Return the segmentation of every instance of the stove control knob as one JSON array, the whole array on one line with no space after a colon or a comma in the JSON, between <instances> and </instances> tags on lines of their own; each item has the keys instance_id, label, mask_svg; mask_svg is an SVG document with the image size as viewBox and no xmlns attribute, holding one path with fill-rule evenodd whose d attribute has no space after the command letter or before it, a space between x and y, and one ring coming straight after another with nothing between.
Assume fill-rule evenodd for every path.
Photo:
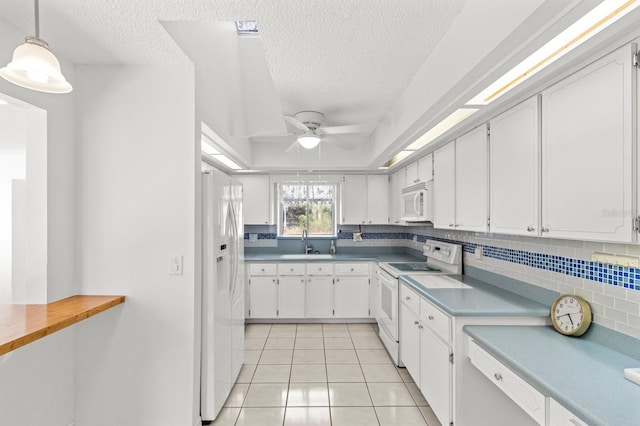
<instances>
[{"instance_id":1,"label":"stove control knob","mask_svg":"<svg viewBox=\"0 0 640 426\"><path fill-rule=\"evenodd\" d=\"M449 257L451 253L450 250L443 250L442 253L444 257Z\"/></svg>"},{"instance_id":2,"label":"stove control knob","mask_svg":"<svg viewBox=\"0 0 640 426\"><path fill-rule=\"evenodd\" d=\"M432 251L432 246L428 244L424 246L425 251Z\"/></svg>"}]
</instances>

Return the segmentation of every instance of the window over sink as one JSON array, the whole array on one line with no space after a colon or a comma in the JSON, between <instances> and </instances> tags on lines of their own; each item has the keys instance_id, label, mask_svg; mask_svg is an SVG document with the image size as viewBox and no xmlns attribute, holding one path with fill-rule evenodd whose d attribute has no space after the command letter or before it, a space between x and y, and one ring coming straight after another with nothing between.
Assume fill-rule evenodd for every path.
<instances>
[{"instance_id":1,"label":"window over sink","mask_svg":"<svg viewBox=\"0 0 640 426\"><path fill-rule=\"evenodd\" d=\"M336 237L336 209L337 187L336 183L316 181L305 182L285 181L278 184L278 208L279 212L278 229L278 236L300 236L306 228L310 237Z\"/></svg>"}]
</instances>

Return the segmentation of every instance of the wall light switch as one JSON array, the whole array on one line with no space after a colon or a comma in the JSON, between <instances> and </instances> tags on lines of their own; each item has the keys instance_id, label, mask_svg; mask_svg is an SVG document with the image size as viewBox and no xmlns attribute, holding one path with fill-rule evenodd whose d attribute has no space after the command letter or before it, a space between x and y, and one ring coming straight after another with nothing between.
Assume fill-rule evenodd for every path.
<instances>
[{"instance_id":1,"label":"wall light switch","mask_svg":"<svg viewBox=\"0 0 640 426\"><path fill-rule=\"evenodd\" d=\"M172 275L183 275L183 257L181 256L174 256L170 258L170 269L169 274Z\"/></svg>"}]
</instances>

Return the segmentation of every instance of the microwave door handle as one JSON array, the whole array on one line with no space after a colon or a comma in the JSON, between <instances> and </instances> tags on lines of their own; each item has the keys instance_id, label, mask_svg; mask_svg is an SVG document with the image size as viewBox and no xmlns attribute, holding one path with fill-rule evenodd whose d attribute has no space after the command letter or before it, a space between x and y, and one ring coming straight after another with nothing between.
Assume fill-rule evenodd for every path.
<instances>
[{"instance_id":1,"label":"microwave door handle","mask_svg":"<svg viewBox=\"0 0 640 426\"><path fill-rule=\"evenodd\" d=\"M414 195L414 211L417 216L420 216L420 209L419 202L419 198L421 194L422 193L418 192Z\"/></svg>"}]
</instances>

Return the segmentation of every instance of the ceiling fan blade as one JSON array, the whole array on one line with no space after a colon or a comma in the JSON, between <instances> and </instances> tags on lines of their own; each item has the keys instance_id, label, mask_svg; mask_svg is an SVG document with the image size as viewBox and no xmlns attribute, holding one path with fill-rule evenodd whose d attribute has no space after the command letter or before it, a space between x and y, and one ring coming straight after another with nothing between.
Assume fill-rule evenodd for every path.
<instances>
[{"instance_id":1,"label":"ceiling fan blade","mask_svg":"<svg viewBox=\"0 0 640 426\"><path fill-rule=\"evenodd\" d=\"M299 145L299 144L296 139L295 141L284 151L288 153L296 149Z\"/></svg>"},{"instance_id":2,"label":"ceiling fan blade","mask_svg":"<svg viewBox=\"0 0 640 426\"><path fill-rule=\"evenodd\" d=\"M338 134L361 133L369 133L373 128L373 124L356 124L354 125L335 126L329 127L322 127L317 130L317 134L325 134L329 135Z\"/></svg>"},{"instance_id":3,"label":"ceiling fan blade","mask_svg":"<svg viewBox=\"0 0 640 426\"><path fill-rule=\"evenodd\" d=\"M301 122L296 119L296 118L288 116L283 116L283 118L287 124L301 132L310 132L310 129L305 125Z\"/></svg>"}]
</instances>

